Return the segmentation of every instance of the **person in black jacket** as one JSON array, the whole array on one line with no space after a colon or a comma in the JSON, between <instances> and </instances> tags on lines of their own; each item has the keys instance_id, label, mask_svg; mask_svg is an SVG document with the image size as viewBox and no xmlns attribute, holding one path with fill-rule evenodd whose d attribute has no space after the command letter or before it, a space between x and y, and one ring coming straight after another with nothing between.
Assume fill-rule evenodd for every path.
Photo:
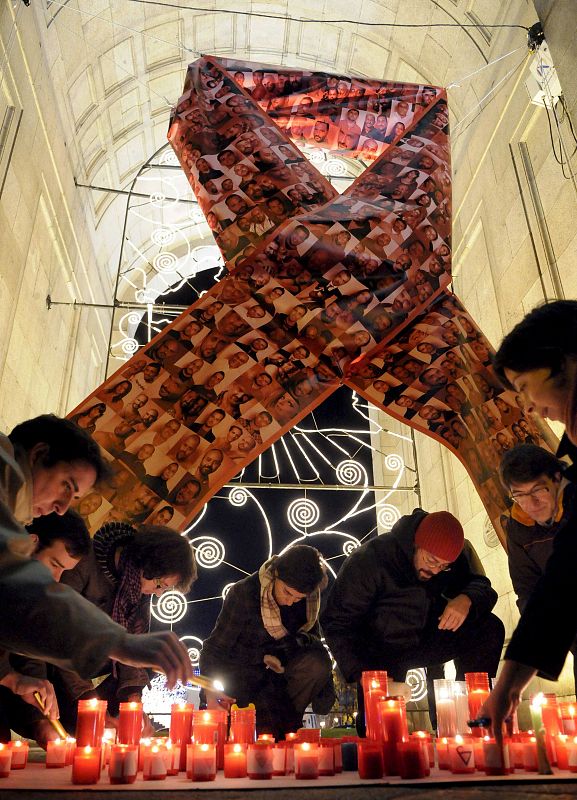
<instances>
[{"instance_id":1,"label":"person in black jacket","mask_svg":"<svg viewBox=\"0 0 577 800\"><path fill-rule=\"evenodd\" d=\"M487 672L492 678L496 673L504 638L504 625L491 611L498 597L487 578L473 572L463 551L464 531L457 519L447 511L429 513L416 508L412 514L402 517L389 533L376 537L351 553L344 563L330 592L321 620L325 636L345 680L358 683L364 670L385 669L394 680L402 681L408 669L440 665L452 659L456 659L457 679L463 679L464 672ZM359 688L359 717L362 717L362 695ZM358 726L362 733L363 721L359 719Z\"/></svg>"},{"instance_id":2,"label":"person in black jacket","mask_svg":"<svg viewBox=\"0 0 577 800\"><path fill-rule=\"evenodd\" d=\"M335 699L330 658L320 639L318 616L321 590L326 584L326 577L320 554L315 548L305 545L293 545L290 549L264 563L258 571L238 582L229 589L214 629L204 642L200 658L200 672L222 680L228 695L234 696L240 707L254 702L256 709L256 727L258 733L273 733L276 739L284 739L285 734L302 726L303 713L310 702L316 713L329 713ZM218 698L207 692L206 700L209 708L218 708Z\"/></svg>"},{"instance_id":3,"label":"person in black jacket","mask_svg":"<svg viewBox=\"0 0 577 800\"><path fill-rule=\"evenodd\" d=\"M569 482L564 475L566 464L550 452L534 444L521 444L506 452L500 464L500 479L510 493L513 505L509 512L500 519L507 536L507 547L509 571L516 595L519 612L523 612L536 585L543 574L548 560L552 553L556 534L565 524L575 497L575 485ZM575 683L577 687L577 656L573 664ZM577 653L575 642L571 649L575 657Z\"/></svg>"}]
</instances>

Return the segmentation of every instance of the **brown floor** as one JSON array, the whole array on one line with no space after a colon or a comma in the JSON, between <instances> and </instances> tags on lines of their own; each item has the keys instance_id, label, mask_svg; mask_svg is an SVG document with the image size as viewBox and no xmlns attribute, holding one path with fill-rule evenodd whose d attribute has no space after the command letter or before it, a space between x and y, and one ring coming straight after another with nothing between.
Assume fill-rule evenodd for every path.
<instances>
[{"instance_id":1,"label":"brown floor","mask_svg":"<svg viewBox=\"0 0 577 800\"><path fill-rule=\"evenodd\" d=\"M566 800L577 798L577 781L573 782L519 783L482 784L473 786L453 785L447 787L437 784L430 786L423 784L416 786L361 785L352 787L313 788L309 786L280 789L214 790L207 793L207 800L406 800L545 800L551 798ZM81 792L69 791L64 794L60 791L26 790L6 789L2 786L1 795L3 800L86 800L88 792L90 800L128 800L126 792L130 792L130 800L181 800L194 792L198 799L199 794L192 789L188 792L156 791L110 790L86 789Z\"/></svg>"}]
</instances>

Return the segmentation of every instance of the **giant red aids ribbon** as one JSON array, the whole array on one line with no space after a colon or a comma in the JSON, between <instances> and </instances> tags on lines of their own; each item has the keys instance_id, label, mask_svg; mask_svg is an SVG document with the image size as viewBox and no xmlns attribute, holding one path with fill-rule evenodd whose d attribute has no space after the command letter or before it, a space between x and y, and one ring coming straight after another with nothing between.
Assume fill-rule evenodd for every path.
<instances>
[{"instance_id":1,"label":"giant red aids ribbon","mask_svg":"<svg viewBox=\"0 0 577 800\"><path fill-rule=\"evenodd\" d=\"M457 298L449 290L451 256L451 182L447 100L444 90L431 86L367 80L204 57L189 66L183 94L172 115L168 136L225 259L229 273L117 372L71 415L92 433L113 464L114 475L104 487L83 500L80 510L94 526L110 519L167 523L183 528L218 489L343 383L388 413L447 445L465 465L496 528L507 503L495 470L504 451L519 441L543 442L547 431L523 413L518 397L500 387L490 364L491 346ZM298 147L311 146L356 159L363 172L340 196Z\"/></svg>"}]
</instances>

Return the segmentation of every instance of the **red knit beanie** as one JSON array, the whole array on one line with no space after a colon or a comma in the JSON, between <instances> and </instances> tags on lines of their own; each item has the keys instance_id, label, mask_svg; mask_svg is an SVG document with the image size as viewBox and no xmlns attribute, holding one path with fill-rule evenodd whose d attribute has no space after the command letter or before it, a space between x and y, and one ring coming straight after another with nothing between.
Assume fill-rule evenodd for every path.
<instances>
[{"instance_id":1,"label":"red knit beanie","mask_svg":"<svg viewBox=\"0 0 577 800\"><path fill-rule=\"evenodd\" d=\"M460 522L450 513L446 511L428 513L420 523L415 534L415 545L430 553L441 561L451 562L455 561L463 549L464 541L464 533Z\"/></svg>"}]
</instances>

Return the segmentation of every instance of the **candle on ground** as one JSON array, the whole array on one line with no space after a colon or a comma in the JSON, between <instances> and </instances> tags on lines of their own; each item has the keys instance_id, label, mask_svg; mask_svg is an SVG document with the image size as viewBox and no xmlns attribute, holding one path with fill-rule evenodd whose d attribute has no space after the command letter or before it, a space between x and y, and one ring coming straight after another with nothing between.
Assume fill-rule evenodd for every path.
<instances>
[{"instance_id":1,"label":"candle on ground","mask_svg":"<svg viewBox=\"0 0 577 800\"><path fill-rule=\"evenodd\" d=\"M243 778L247 776L247 766L246 745L238 743L226 743L224 749L224 778Z\"/></svg>"},{"instance_id":2,"label":"candle on ground","mask_svg":"<svg viewBox=\"0 0 577 800\"><path fill-rule=\"evenodd\" d=\"M321 740L319 746L319 776L331 776L335 774L335 747L332 739Z\"/></svg>"},{"instance_id":3,"label":"candle on ground","mask_svg":"<svg viewBox=\"0 0 577 800\"><path fill-rule=\"evenodd\" d=\"M119 717L117 737L117 741L122 744L138 745L140 739L142 730L143 707L141 702L133 701L129 702L121 702L119 705Z\"/></svg>"},{"instance_id":4,"label":"candle on ground","mask_svg":"<svg viewBox=\"0 0 577 800\"><path fill-rule=\"evenodd\" d=\"M254 779L268 779L272 778L273 768L273 745L269 742L258 741L247 745L247 773L249 778Z\"/></svg>"},{"instance_id":5,"label":"candle on ground","mask_svg":"<svg viewBox=\"0 0 577 800\"><path fill-rule=\"evenodd\" d=\"M361 678L361 685L363 690L366 734L367 739L378 741L380 738L380 733L377 704L388 696L388 677L386 671L381 671L374 670L363 672Z\"/></svg>"},{"instance_id":6,"label":"candle on ground","mask_svg":"<svg viewBox=\"0 0 577 800\"><path fill-rule=\"evenodd\" d=\"M427 777L430 773L428 758L426 751L426 746L420 739L414 738L407 741L397 743L397 751L400 777L404 779L418 779Z\"/></svg>"},{"instance_id":7,"label":"candle on ground","mask_svg":"<svg viewBox=\"0 0 577 800\"><path fill-rule=\"evenodd\" d=\"M191 777L193 781L211 781L215 780L216 774L216 748L215 744L205 743L195 743L189 746L191 749ZM188 756L187 758L187 776L188 774Z\"/></svg>"},{"instance_id":8,"label":"candle on ground","mask_svg":"<svg viewBox=\"0 0 577 800\"><path fill-rule=\"evenodd\" d=\"M380 743L367 740L359 740L357 744L358 764L358 771L360 779L377 779L383 777L383 759L382 748Z\"/></svg>"},{"instance_id":9,"label":"candle on ground","mask_svg":"<svg viewBox=\"0 0 577 800\"><path fill-rule=\"evenodd\" d=\"M569 739L566 744L567 750L568 770L572 772L577 772L577 737L572 737L574 738Z\"/></svg>"},{"instance_id":10,"label":"candle on ground","mask_svg":"<svg viewBox=\"0 0 577 800\"><path fill-rule=\"evenodd\" d=\"M303 742L295 745L294 752L295 761L294 763L295 779L313 779L318 778L319 772L319 746L310 742Z\"/></svg>"},{"instance_id":11,"label":"candle on ground","mask_svg":"<svg viewBox=\"0 0 577 800\"><path fill-rule=\"evenodd\" d=\"M169 736L172 742L180 746L180 758L179 769L183 772L186 768L186 745L191 742L193 712L194 708L193 704L181 702L176 704L171 704L171 714Z\"/></svg>"},{"instance_id":12,"label":"candle on ground","mask_svg":"<svg viewBox=\"0 0 577 800\"><path fill-rule=\"evenodd\" d=\"M576 710L574 705L570 703L560 703L563 732L570 736L574 736L577 731L576 724Z\"/></svg>"},{"instance_id":13,"label":"candle on ground","mask_svg":"<svg viewBox=\"0 0 577 800\"><path fill-rule=\"evenodd\" d=\"M273 745L273 775L278 776L286 775L287 769L286 770L287 762L287 747L284 741L283 742Z\"/></svg>"},{"instance_id":14,"label":"candle on ground","mask_svg":"<svg viewBox=\"0 0 577 800\"><path fill-rule=\"evenodd\" d=\"M498 745L494 738L486 736L483 740L484 772L488 775L495 776L508 774L509 768L508 748L504 745L502 746Z\"/></svg>"},{"instance_id":15,"label":"candle on ground","mask_svg":"<svg viewBox=\"0 0 577 800\"><path fill-rule=\"evenodd\" d=\"M101 767L101 748L88 746L77 747L74 753L72 767L72 784L78 784L85 785L97 783L100 777Z\"/></svg>"},{"instance_id":16,"label":"candle on ground","mask_svg":"<svg viewBox=\"0 0 577 800\"><path fill-rule=\"evenodd\" d=\"M67 762L67 743L65 739L47 740L46 759L46 768L58 768L65 767Z\"/></svg>"},{"instance_id":17,"label":"candle on ground","mask_svg":"<svg viewBox=\"0 0 577 800\"><path fill-rule=\"evenodd\" d=\"M6 744L0 743L0 778L7 778L10 774L11 766L12 752L10 748Z\"/></svg>"},{"instance_id":18,"label":"candle on ground","mask_svg":"<svg viewBox=\"0 0 577 800\"><path fill-rule=\"evenodd\" d=\"M20 740L14 740L9 743L12 753L11 769L14 770L24 769L26 765L28 757L29 747L28 742Z\"/></svg>"},{"instance_id":19,"label":"candle on ground","mask_svg":"<svg viewBox=\"0 0 577 800\"><path fill-rule=\"evenodd\" d=\"M96 698L78 701L78 710L76 730L76 741L77 747L83 747L87 746L96 747L100 745L104 731L106 709L107 703Z\"/></svg>"},{"instance_id":20,"label":"candle on ground","mask_svg":"<svg viewBox=\"0 0 577 800\"><path fill-rule=\"evenodd\" d=\"M471 738L464 739L459 733L449 744L449 763L450 769L453 774L466 774L475 772L475 759L474 755L473 742Z\"/></svg>"},{"instance_id":21,"label":"candle on ground","mask_svg":"<svg viewBox=\"0 0 577 800\"><path fill-rule=\"evenodd\" d=\"M166 763L161 748L157 745L152 745L145 753L143 759L143 780L164 780L167 775Z\"/></svg>"},{"instance_id":22,"label":"candle on ground","mask_svg":"<svg viewBox=\"0 0 577 800\"><path fill-rule=\"evenodd\" d=\"M113 744L111 748L109 764L109 779L111 784L131 784L136 780L138 761L138 749L137 745Z\"/></svg>"}]
</instances>

